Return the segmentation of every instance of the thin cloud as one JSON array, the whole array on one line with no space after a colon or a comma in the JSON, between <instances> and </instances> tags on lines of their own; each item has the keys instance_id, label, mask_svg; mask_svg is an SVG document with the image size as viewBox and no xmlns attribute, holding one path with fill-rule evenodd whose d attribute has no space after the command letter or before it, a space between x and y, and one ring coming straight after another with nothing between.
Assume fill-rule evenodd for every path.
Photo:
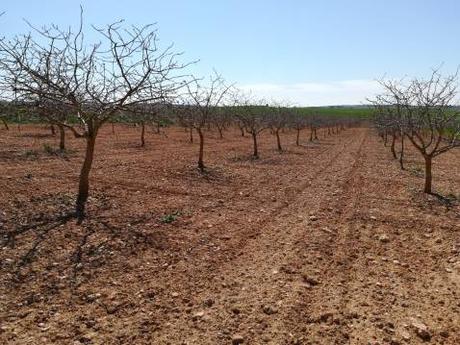
<instances>
[{"instance_id":1,"label":"thin cloud","mask_svg":"<svg viewBox=\"0 0 460 345\"><path fill-rule=\"evenodd\" d=\"M283 84L265 83L260 83L240 85L239 87L246 91L251 91L254 96L266 99L272 99L278 101L287 101L294 104L304 106L346 105L367 103L366 98L371 98L382 90L378 82L369 80L346 80L342 81L307 83Z\"/></svg>"}]
</instances>

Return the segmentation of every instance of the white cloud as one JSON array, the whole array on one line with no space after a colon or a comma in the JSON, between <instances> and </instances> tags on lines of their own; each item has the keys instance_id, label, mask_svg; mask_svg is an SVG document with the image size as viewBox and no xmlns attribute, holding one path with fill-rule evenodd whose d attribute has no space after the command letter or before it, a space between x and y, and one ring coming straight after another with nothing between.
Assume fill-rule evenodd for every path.
<instances>
[{"instance_id":1,"label":"white cloud","mask_svg":"<svg viewBox=\"0 0 460 345\"><path fill-rule=\"evenodd\" d=\"M284 84L277 84L267 83L239 85L240 89L251 92L255 97L269 100L282 101L287 101L292 104L304 106L344 105L351 105L367 103L365 98L371 98L376 94L381 91L380 85L376 81L366 80L347 80L343 81Z\"/></svg>"}]
</instances>

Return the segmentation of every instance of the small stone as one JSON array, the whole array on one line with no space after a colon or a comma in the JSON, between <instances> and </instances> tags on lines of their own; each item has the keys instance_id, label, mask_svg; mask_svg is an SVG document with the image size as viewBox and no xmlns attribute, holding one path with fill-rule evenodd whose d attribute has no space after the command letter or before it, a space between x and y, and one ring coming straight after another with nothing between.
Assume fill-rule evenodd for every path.
<instances>
[{"instance_id":1,"label":"small stone","mask_svg":"<svg viewBox=\"0 0 460 345\"><path fill-rule=\"evenodd\" d=\"M213 299L209 298L204 301L204 305L208 307L212 307L214 304L215 303Z\"/></svg>"},{"instance_id":2,"label":"small stone","mask_svg":"<svg viewBox=\"0 0 460 345\"><path fill-rule=\"evenodd\" d=\"M171 293L171 296L174 297L178 297L179 295L179 293L175 292Z\"/></svg>"},{"instance_id":3,"label":"small stone","mask_svg":"<svg viewBox=\"0 0 460 345\"><path fill-rule=\"evenodd\" d=\"M194 315L193 313L192 319L195 320L201 319L204 315L205 314L204 311L200 311L196 312Z\"/></svg>"},{"instance_id":4,"label":"small stone","mask_svg":"<svg viewBox=\"0 0 460 345\"><path fill-rule=\"evenodd\" d=\"M269 315L276 314L278 312L277 308L269 305L264 305L262 309L265 314Z\"/></svg>"},{"instance_id":5,"label":"small stone","mask_svg":"<svg viewBox=\"0 0 460 345\"><path fill-rule=\"evenodd\" d=\"M233 334L232 341L232 345L238 345L244 343L244 337L242 335L236 334L234 336Z\"/></svg>"},{"instance_id":6,"label":"small stone","mask_svg":"<svg viewBox=\"0 0 460 345\"><path fill-rule=\"evenodd\" d=\"M370 216L370 219L373 220L377 220L377 217L373 216Z\"/></svg>"},{"instance_id":7,"label":"small stone","mask_svg":"<svg viewBox=\"0 0 460 345\"><path fill-rule=\"evenodd\" d=\"M384 243L388 243L390 240L388 236L389 235L383 234L378 237L378 238L380 242Z\"/></svg>"},{"instance_id":8,"label":"small stone","mask_svg":"<svg viewBox=\"0 0 460 345\"><path fill-rule=\"evenodd\" d=\"M449 332L446 330L442 330L440 333L441 336L445 338L448 338L449 336Z\"/></svg>"},{"instance_id":9,"label":"small stone","mask_svg":"<svg viewBox=\"0 0 460 345\"><path fill-rule=\"evenodd\" d=\"M411 324L413 328L414 328L417 335L423 340L427 341L431 339L431 334L429 331L427 326L423 323L415 319L412 319L412 323Z\"/></svg>"},{"instance_id":10,"label":"small stone","mask_svg":"<svg viewBox=\"0 0 460 345\"><path fill-rule=\"evenodd\" d=\"M405 331L407 330L402 330L400 333L402 339L408 341L412 338L411 337L409 333L410 332Z\"/></svg>"},{"instance_id":11,"label":"small stone","mask_svg":"<svg viewBox=\"0 0 460 345\"><path fill-rule=\"evenodd\" d=\"M237 307L232 307L231 310L235 315L237 315L241 313L240 309Z\"/></svg>"},{"instance_id":12,"label":"small stone","mask_svg":"<svg viewBox=\"0 0 460 345\"><path fill-rule=\"evenodd\" d=\"M313 215L309 217L309 220L314 221L318 220L318 217L314 215Z\"/></svg>"},{"instance_id":13,"label":"small stone","mask_svg":"<svg viewBox=\"0 0 460 345\"><path fill-rule=\"evenodd\" d=\"M312 286L315 286L320 284L320 281L317 279L305 273L302 275L304 281Z\"/></svg>"}]
</instances>

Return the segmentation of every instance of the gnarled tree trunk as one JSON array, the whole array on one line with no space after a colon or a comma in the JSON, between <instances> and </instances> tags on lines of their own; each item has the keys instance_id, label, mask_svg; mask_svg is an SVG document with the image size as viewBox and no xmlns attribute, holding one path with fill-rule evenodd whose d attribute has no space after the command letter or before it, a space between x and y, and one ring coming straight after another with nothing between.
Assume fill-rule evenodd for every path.
<instances>
[{"instance_id":1,"label":"gnarled tree trunk","mask_svg":"<svg viewBox=\"0 0 460 345\"><path fill-rule=\"evenodd\" d=\"M425 180L424 193L432 194L432 156L430 155L424 155L425 163Z\"/></svg>"},{"instance_id":2,"label":"gnarled tree trunk","mask_svg":"<svg viewBox=\"0 0 460 345\"><path fill-rule=\"evenodd\" d=\"M204 135L203 135L201 127L198 127L196 128L199 136L200 141L199 146L199 150L198 167L201 172L204 172L204 165L203 161L204 151Z\"/></svg>"},{"instance_id":3,"label":"gnarled tree trunk","mask_svg":"<svg viewBox=\"0 0 460 345\"><path fill-rule=\"evenodd\" d=\"M59 133L60 133L59 140L59 149L62 151L66 150L65 149L65 130L64 126L60 125L58 125Z\"/></svg>"},{"instance_id":4,"label":"gnarled tree trunk","mask_svg":"<svg viewBox=\"0 0 460 345\"><path fill-rule=\"evenodd\" d=\"M9 128L8 124L6 120L2 118L1 120L6 130L9 130Z\"/></svg>"},{"instance_id":5,"label":"gnarled tree trunk","mask_svg":"<svg viewBox=\"0 0 460 345\"><path fill-rule=\"evenodd\" d=\"M89 176L93 161L97 130L92 128L89 132L86 138L86 148L84 160L81 170L79 179L79 183L78 194L76 202L76 216L79 224L81 224L84 219L85 215L85 208L86 204L89 194Z\"/></svg>"},{"instance_id":6,"label":"gnarled tree trunk","mask_svg":"<svg viewBox=\"0 0 460 345\"><path fill-rule=\"evenodd\" d=\"M404 170L404 152L404 135L405 134L401 133L401 149L399 157L399 161L401 169Z\"/></svg>"},{"instance_id":7,"label":"gnarled tree trunk","mask_svg":"<svg viewBox=\"0 0 460 345\"><path fill-rule=\"evenodd\" d=\"M258 135L254 132L250 134L252 134L253 142L253 157L257 159L259 158L258 149L257 136Z\"/></svg>"},{"instance_id":8,"label":"gnarled tree trunk","mask_svg":"<svg viewBox=\"0 0 460 345\"><path fill-rule=\"evenodd\" d=\"M395 149L396 136L393 132L392 134L391 151L394 158L395 159L397 159L397 157Z\"/></svg>"},{"instance_id":9,"label":"gnarled tree trunk","mask_svg":"<svg viewBox=\"0 0 460 345\"><path fill-rule=\"evenodd\" d=\"M280 151L281 153L282 149L280 139L279 130L278 128L275 132L275 133L277 140L277 147L278 151Z\"/></svg>"},{"instance_id":10,"label":"gnarled tree trunk","mask_svg":"<svg viewBox=\"0 0 460 345\"><path fill-rule=\"evenodd\" d=\"M141 122L141 147L145 147L145 123L143 122Z\"/></svg>"}]
</instances>

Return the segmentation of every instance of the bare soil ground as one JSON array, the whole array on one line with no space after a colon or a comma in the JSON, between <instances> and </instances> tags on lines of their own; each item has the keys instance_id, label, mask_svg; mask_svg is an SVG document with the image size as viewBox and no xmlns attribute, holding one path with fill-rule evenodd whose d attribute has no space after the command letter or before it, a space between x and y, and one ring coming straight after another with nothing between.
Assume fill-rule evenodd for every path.
<instances>
[{"instance_id":1,"label":"bare soil ground","mask_svg":"<svg viewBox=\"0 0 460 345\"><path fill-rule=\"evenodd\" d=\"M408 169L402 172L373 132L365 128L348 129L335 136L320 135L320 141L311 144L305 131L301 147L294 146L295 132L282 135L286 151L280 154L275 149L275 138L266 133L261 136L261 160L250 160L251 140L227 131L223 140L208 132L204 158L209 170L202 176L195 168L198 145L188 143L188 134L181 129L167 128L162 135L148 134L146 148L138 148L139 129L118 126L114 135L108 127L103 129L98 140L96 160L91 176L92 188L88 219L81 227L65 217L72 209L83 146L81 139L69 139L69 151L62 156L44 152L44 142L55 147L57 139L42 128L25 126L20 133L15 129L0 132L0 343L5 344L422 344L460 344L460 207L457 199L460 195L460 151L448 152L434 163L435 189L449 200L421 194L423 179L422 163L415 152L408 154Z\"/></svg>"}]
</instances>

